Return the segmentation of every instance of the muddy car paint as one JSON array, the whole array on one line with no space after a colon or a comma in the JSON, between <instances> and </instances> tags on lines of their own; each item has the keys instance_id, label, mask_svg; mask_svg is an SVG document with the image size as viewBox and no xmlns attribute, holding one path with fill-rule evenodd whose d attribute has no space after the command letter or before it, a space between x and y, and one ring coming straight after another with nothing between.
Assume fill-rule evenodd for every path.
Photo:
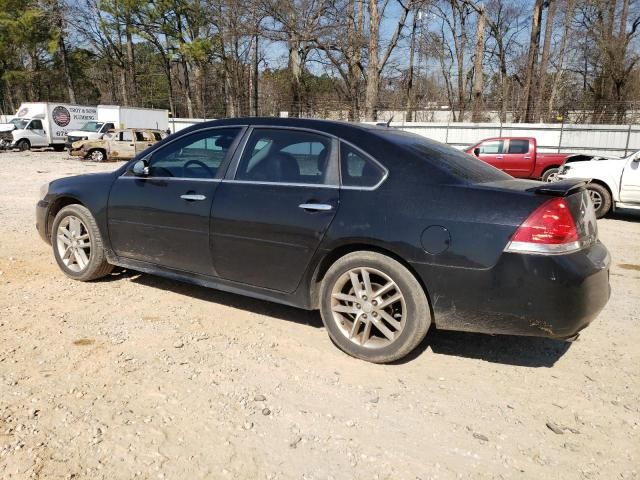
<instances>
[{"instance_id":1,"label":"muddy car paint","mask_svg":"<svg viewBox=\"0 0 640 480\"><path fill-rule=\"evenodd\" d=\"M122 130L116 130L107 134L101 139L87 140L83 140L72 143L69 153L72 156L77 156L85 158L94 150L99 150L104 152L105 156L104 160L130 160L143 150L152 146L167 136L166 132L153 129L126 129ZM119 139L127 131L130 135L132 140L123 140ZM141 135L145 138L141 140L135 137ZM138 149L140 143L143 149Z\"/></svg>"}]
</instances>

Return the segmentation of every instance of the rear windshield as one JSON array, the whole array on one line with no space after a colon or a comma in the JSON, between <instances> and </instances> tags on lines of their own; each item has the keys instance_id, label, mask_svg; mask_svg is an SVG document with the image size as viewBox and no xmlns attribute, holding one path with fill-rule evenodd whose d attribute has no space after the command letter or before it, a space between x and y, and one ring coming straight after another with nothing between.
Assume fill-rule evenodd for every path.
<instances>
[{"instance_id":1,"label":"rear windshield","mask_svg":"<svg viewBox=\"0 0 640 480\"><path fill-rule=\"evenodd\" d=\"M482 183L502 180L511 178L511 176L492 166L474 157L446 145L415 134L398 130L389 129L381 132L388 139L400 147L413 153L415 157L423 159L435 167L466 183Z\"/></svg>"}]
</instances>

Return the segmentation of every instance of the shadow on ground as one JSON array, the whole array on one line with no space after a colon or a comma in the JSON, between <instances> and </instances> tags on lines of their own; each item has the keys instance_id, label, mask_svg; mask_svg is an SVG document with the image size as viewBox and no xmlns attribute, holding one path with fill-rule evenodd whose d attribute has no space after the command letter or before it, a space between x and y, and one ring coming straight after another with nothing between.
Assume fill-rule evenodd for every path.
<instances>
[{"instance_id":1,"label":"shadow on ground","mask_svg":"<svg viewBox=\"0 0 640 480\"><path fill-rule=\"evenodd\" d=\"M528 367L551 367L567 352L571 344L567 342L537 337L524 337L505 335L489 335L464 332L440 331L432 328L425 339L415 350L394 364L399 365L415 360L429 348L435 353L481 360L489 362ZM170 291L200 300L232 307L283 320L318 328L323 326L319 313L315 311L307 311L279 304L176 281L156 276L130 271L119 270L102 281L116 281L126 278L135 283L149 287Z\"/></svg>"}]
</instances>

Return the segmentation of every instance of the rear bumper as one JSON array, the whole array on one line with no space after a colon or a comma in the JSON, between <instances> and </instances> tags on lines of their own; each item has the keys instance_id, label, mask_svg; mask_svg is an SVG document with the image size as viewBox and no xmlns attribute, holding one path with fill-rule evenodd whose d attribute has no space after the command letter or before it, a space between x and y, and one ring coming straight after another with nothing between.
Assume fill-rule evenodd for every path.
<instances>
[{"instance_id":1,"label":"rear bumper","mask_svg":"<svg viewBox=\"0 0 640 480\"><path fill-rule=\"evenodd\" d=\"M506 334L536 336L564 339L572 337L595 319L610 297L609 275L610 255L605 246L598 242L590 247L574 253L562 255L529 255L510 253L504 253L496 266L486 270L435 269L424 265L414 265L424 280L431 297L435 323L438 328L496 334Z\"/></svg>"},{"instance_id":2,"label":"rear bumper","mask_svg":"<svg viewBox=\"0 0 640 480\"><path fill-rule=\"evenodd\" d=\"M45 242L50 244L51 240L47 232L47 227L49 206L49 202L43 200L39 200L36 206L36 228L38 232L41 237Z\"/></svg>"}]
</instances>

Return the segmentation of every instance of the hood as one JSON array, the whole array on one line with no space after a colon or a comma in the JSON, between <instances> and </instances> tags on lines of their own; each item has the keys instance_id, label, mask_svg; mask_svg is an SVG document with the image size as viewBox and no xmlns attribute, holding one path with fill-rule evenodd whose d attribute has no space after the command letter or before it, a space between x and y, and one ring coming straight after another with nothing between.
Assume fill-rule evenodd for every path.
<instances>
[{"instance_id":1,"label":"hood","mask_svg":"<svg viewBox=\"0 0 640 480\"><path fill-rule=\"evenodd\" d=\"M15 129L15 125L11 123L4 123L0 124L0 132L7 132L11 131Z\"/></svg>"},{"instance_id":2,"label":"hood","mask_svg":"<svg viewBox=\"0 0 640 480\"><path fill-rule=\"evenodd\" d=\"M81 137L88 136L88 134L92 133L96 133L94 132L92 132L80 130L75 130L67 133L67 136L77 137Z\"/></svg>"},{"instance_id":3,"label":"hood","mask_svg":"<svg viewBox=\"0 0 640 480\"><path fill-rule=\"evenodd\" d=\"M565 163L571 163L587 161L615 161L624 160L626 157L611 157L599 156L579 154L577 155L572 155L566 158Z\"/></svg>"}]
</instances>

